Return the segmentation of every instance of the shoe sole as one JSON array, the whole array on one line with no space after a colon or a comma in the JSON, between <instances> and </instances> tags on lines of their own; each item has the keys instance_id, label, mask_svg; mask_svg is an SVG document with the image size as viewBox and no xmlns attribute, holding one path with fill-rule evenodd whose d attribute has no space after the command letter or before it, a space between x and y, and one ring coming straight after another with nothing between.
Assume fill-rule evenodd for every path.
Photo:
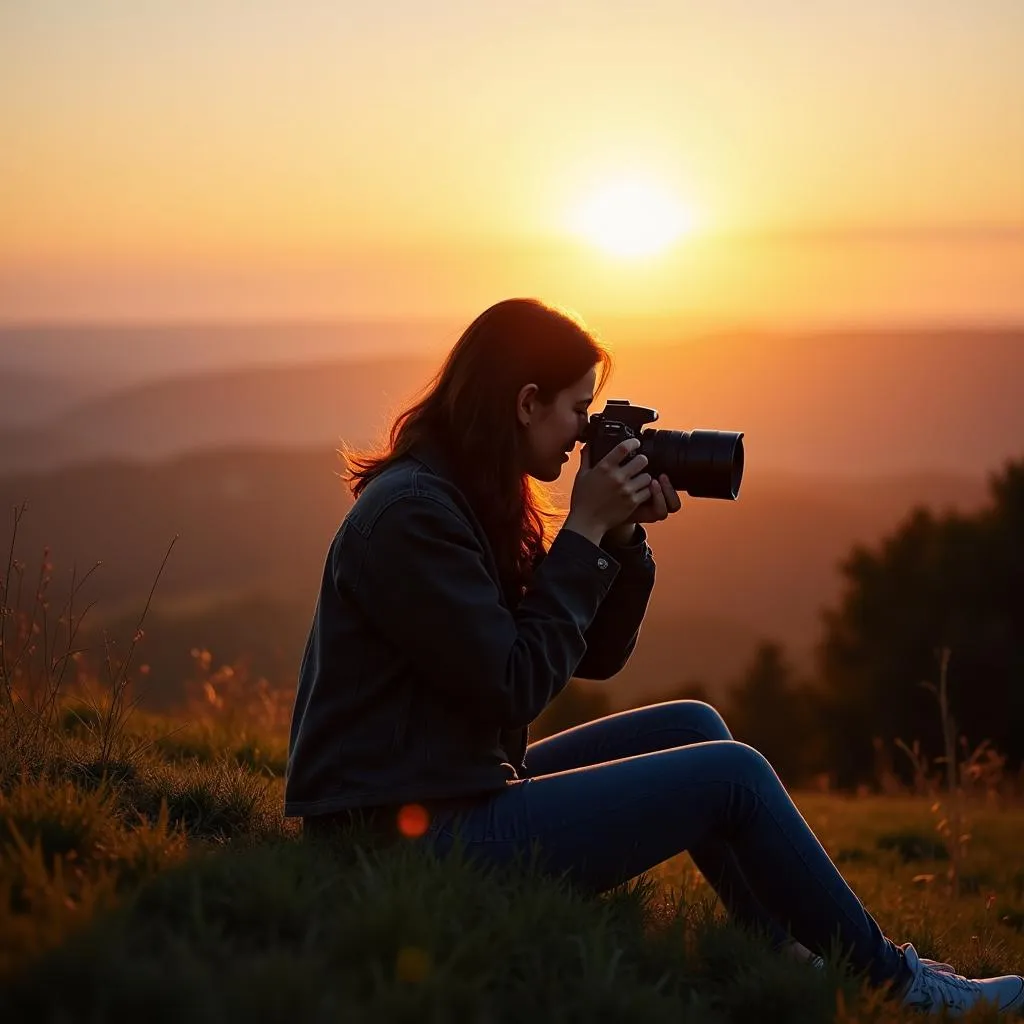
<instances>
[{"instance_id":1,"label":"shoe sole","mask_svg":"<svg viewBox=\"0 0 1024 1024\"><path fill-rule=\"evenodd\" d=\"M1007 1003L998 1008L1000 1013L1010 1010L1016 1010L1024 1007L1024 978L1018 976L1017 979L1020 984L1020 987L1016 995Z\"/></svg>"}]
</instances>

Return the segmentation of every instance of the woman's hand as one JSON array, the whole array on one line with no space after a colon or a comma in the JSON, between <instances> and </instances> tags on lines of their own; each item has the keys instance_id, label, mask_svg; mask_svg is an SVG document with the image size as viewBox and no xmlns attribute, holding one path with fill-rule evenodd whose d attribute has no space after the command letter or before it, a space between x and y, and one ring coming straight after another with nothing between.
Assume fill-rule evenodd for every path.
<instances>
[{"instance_id":1,"label":"woman's hand","mask_svg":"<svg viewBox=\"0 0 1024 1024\"><path fill-rule=\"evenodd\" d=\"M668 475L663 473L657 478L652 479L650 487L651 497L637 508L633 515L626 521L629 523L650 523L662 521L672 514L679 511L682 504L680 495L672 486Z\"/></svg>"},{"instance_id":2,"label":"woman's hand","mask_svg":"<svg viewBox=\"0 0 1024 1024\"><path fill-rule=\"evenodd\" d=\"M617 545L624 546L631 544L635 533L635 524L642 522L648 523L660 521L682 508L679 494L672 487L667 474L662 474L659 478L652 480L650 499L637 508L633 515L623 523L607 532L603 539Z\"/></svg>"},{"instance_id":3,"label":"woman's hand","mask_svg":"<svg viewBox=\"0 0 1024 1024\"><path fill-rule=\"evenodd\" d=\"M640 439L630 438L617 445L592 468L589 463L589 449L582 449L580 466L575 479L570 500L570 510L565 525L599 541L605 532L627 522L652 499L651 476L644 471L648 461L646 456L634 454L640 446Z\"/></svg>"}]
</instances>

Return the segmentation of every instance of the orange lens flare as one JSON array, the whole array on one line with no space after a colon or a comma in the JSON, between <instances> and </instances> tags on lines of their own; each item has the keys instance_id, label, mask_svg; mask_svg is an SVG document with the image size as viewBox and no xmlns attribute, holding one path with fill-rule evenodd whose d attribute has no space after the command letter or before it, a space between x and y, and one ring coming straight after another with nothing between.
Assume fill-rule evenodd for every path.
<instances>
[{"instance_id":1,"label":"orange lens flare","mask_svg":"<svg viewBox=\"0 0 1024 1024\"><path fill-rule=\"evenodd\" d=\"M400 810L397 818L398 828L402 835L408 838L416 838L422 836L426 831L429 825L429 814L423 806L418 804L406 804Z\"/></svg>"},{"instance_id":2,"label":"orange lens flare","mask_svg":"<svg viewBox=\"0 0 1024 1024\"><path fill-rule=\"evenodd\" d=\"M425 981L432 969L432 959L428 951L415 947L404 947L399 950L396 960L396 976L399 981L413 984Z\"/></svg>"}]
</instances>

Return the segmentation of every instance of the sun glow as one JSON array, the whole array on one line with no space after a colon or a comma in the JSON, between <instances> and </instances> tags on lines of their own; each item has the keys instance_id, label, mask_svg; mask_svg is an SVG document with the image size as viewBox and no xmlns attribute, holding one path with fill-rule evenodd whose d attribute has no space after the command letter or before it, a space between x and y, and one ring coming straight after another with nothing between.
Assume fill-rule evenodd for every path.
<instances>
[{"instance_id":1,"label":"sun glow","mask_svg":"<svg viewBox=\"0 0 1024 1024\"><path fill-rule=\"evenodd\" d=\"M624 181L605 186L589 195L579 206L573 219L573 229L592 243L614 255L628 257L646 256L661 252L675 242L693 231L695 223L694 215L669 193L654 184L641 181Z\"/></svg>"}]
</instances>

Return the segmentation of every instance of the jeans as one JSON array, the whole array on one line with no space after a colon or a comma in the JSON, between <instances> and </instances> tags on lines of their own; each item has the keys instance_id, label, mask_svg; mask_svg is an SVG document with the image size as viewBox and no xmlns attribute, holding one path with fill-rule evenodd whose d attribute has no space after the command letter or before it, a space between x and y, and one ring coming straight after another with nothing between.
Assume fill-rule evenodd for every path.
<instances>
[{"instance_id":1,"label":"jeans","mask_svg":"<svg viewBox=\"0 0 1024 1024\"><path fill-rule=\"evenodd\" d=\"M436 814L422 840L442 857L455 845L457 833L468 857L503 865L536 851L546 872L567 876L581 888L601 893L686 850L721 900L733 920L762 929L779 944L791 936L816 953L827 955L836 939L849 956L849 964L880 986L904 977L903 953L882 931L835 867L766 759L753 748L733 739L719 713L700 701L669 701L604 717L530 744L525 759L529 775L473 807Z\"/></svg>"}]
</instances>

